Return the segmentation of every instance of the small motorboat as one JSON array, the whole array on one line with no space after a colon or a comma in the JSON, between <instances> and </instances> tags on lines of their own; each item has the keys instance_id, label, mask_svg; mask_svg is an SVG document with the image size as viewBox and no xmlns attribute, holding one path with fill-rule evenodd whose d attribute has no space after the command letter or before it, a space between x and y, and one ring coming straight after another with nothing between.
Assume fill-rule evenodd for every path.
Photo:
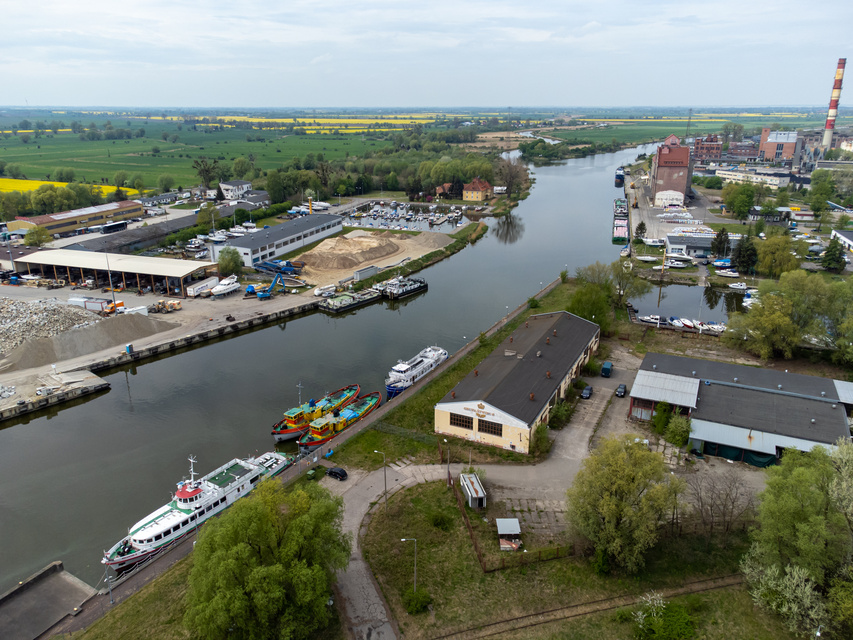
<instances>
[{"instance_id":1,"label":"small motorboat","mask_svg":"<svg viewBox=\"0 0 853 640\"><path fill-rule=\"evenodd\" d=\"M685 326L684 325L680 318L673 316L672 315L669 319L669 324L675 327L679 328L683 328Z\"/></svg>"},{"instance_id":2,"label":"small motorboat","mask_svg":"<svg viewBox=\"0 0 853 640\"><path fill-rule=\"evenodd\" d=\"M728 287L733 289L745 291L747 290L748 286L745 282L736 282L728 285Z\"/></svg>"},{"instance_id":3,"label":"small motorboat","mask_svg":"<svg viewBox=\"0 0 853 640\"><path fill-rule=\"evenodd\" d=\"M686 318L680 318L682 325L686 328L694 329L694 325L692 321Z\"/></svg>"}]
</instances>

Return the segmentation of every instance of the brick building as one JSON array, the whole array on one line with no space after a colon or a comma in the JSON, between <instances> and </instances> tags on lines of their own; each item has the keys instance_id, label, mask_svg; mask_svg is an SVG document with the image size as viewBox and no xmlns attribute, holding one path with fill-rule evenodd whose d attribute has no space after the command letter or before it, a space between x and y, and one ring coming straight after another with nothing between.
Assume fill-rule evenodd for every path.
<instances>
[{"instance_id":1,"label":"brick building","mask_svg":"<svg viewBox=\"0 0 853 640\"><path fill-rule=\"evenodd\" d=\"M770 131L770 128L763 128L759 148L759 159L768 162L782 162L791 161L799 155L801 144L798 140L797 132Z\"/></svg>"},{"instance_id":2,"label":"brick building","mask_svg":"<svg viewBox=\"0 0 853 640\"><path fill-rule=\"evenodd\" d=\"M665 192L675 192L681 194L681 204L683 204L685 196L689 193L692 176L692 164L689 147L681 145L677 136L671 134L658 149L653 160L650 175L650 184L652 192L652 198L656 206L664 206L658 203L659 195L663 196ZM671 193L667 193L667 203L671 203Z\"/></svg>"},{"instance_id":3,"label":"brick building","mask_svg":"<svg viewBox=\"0 0 853 640\"><path fill-rule=\"evenodd\" d=\"M693 158L696 160L719 160L722 156L722 144L716 135L711 135L704 138L695 138L693 148Z\"/></svg>"}]
</instances>

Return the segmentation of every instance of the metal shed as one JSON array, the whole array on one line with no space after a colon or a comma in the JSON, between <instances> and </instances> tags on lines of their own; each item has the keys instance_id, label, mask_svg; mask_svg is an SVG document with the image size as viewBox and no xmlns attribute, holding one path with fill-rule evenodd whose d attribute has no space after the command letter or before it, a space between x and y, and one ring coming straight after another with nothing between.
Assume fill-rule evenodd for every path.
<instances>
[{"instance_id":1,"label":"metal shed","mask_svg":"<svg viewBox=\"0 0 853 640\"><path fill-rule=\"evenodd\" d=\"M480 481L479 477L475 474L460 474L460 482L467 499L468 506L475 509L485 508L487 500L485 491Z\"/></svg>"},{"instance_id":2,"label":"metal shed","mask_svg":"<svg viewBox=\"0 0 853 640\"><path fill-rule=\"evenodd\" d=\"M498 518L496 521L500 546L501 551L512 551L516 550L521 546L520 533L520 526L518 518Z\"/></svg>"}]
</instances>

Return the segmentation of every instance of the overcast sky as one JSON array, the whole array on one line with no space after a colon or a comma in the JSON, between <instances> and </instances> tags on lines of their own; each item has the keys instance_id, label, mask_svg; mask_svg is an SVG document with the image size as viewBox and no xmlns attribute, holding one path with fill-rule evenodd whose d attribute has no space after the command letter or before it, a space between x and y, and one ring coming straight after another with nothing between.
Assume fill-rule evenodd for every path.
<instances>
[{"instance_id":1,"label":"overcast sky","mask_svg":"<svg viewBox=\"0 0 853 640\"><path fill-rule=\"evenodd\" d=\"M623 106L828 105L837 59L852 53L853 1L821 0L806 3L789 0L648 1L436 0L416 3L404 0L205 0L89 0L85 2L1 0L0 5L0 104L11 105L226 107L298 107Z\"/></svg>"}]
</instances>

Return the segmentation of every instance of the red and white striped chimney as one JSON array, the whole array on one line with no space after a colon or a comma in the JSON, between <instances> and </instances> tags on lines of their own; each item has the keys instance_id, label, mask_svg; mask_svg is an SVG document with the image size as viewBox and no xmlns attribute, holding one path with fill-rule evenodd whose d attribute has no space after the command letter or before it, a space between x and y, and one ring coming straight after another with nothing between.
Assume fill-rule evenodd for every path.
<instances>
[{"instance_id":1,"label":"red and white striped chimney","mask_svg":"<svg viewBox=\"0 0 853 640\"><path fill-rule=\"evenodd\" d=\"M834 82L822 143L822 147L826 149L830 148L832 141L832 137L835 126L835 121L837 116L839 100L842 86L844 71L846 64L846 58L840 58L839 60Z\"/></svg>"}]
</instances>

